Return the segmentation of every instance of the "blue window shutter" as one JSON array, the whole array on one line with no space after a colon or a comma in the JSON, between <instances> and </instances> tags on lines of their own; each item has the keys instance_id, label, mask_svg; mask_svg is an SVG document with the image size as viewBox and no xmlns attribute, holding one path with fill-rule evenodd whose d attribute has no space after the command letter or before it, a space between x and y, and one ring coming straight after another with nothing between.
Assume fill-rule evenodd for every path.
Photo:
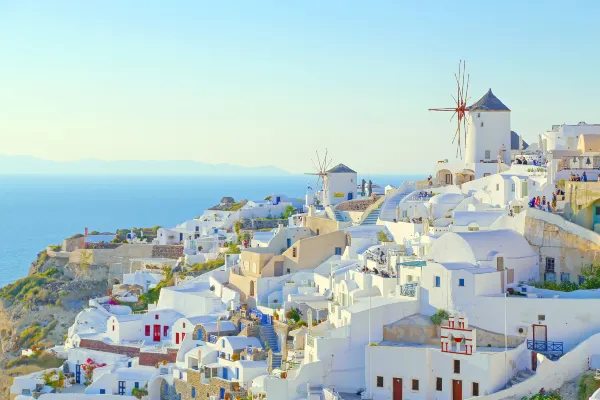
<instances>
[{"instance_id":1,"label":"blue window shutter","mask_svg":"<svg viewBox=\"0 0 600 400\"><path fill-rule=\"evenodd\" d=\"M459 281L459 286L463 287L465 286L465 282L464 278L460 278Z\"/></svg>"},{"instance_id":2,"label":"blue window shutter","mask_svg":"<svg viewBox=\"0 0 600 400\"><path fill-rule=\"evenodd\" d=\"M105 389L100 389L100 394L106 394Z\"/></svg>"}]
</instances>

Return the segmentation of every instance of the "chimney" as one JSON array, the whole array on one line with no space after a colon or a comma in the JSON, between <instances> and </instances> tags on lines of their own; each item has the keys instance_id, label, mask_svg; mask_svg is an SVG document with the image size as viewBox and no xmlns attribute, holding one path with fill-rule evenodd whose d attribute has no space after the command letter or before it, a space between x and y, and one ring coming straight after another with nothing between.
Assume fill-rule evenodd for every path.
<instances>
[{"instance_id":1,"label":"chimney","mask_svg":"<svg viewBox=\"0 0 600 400\"><path fill-rule=\"evenodd\" d=\"M84 233L85 231L84 236L87 237L88 235L88 227L85 227Z\"/></svg>"}]
</instances>

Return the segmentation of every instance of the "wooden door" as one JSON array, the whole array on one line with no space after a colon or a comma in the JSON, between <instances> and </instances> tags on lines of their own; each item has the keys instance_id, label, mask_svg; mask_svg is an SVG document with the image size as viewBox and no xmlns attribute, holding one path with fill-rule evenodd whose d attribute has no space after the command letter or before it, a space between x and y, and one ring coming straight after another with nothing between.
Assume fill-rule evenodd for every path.
<instances>
[{"instance_id":1,"label":"wooden door","mask_svg":"<svg viewBox=\"0 0 600 400\"><path fill-rule=\"evenodd\" d=\"M534 324L533 327L533 338L534 342L537 341L547 341L547 326L545 325Z\"/></svg>"},{"instance_id":2,"label":"wooden door","mask_svg":"<svg viewBox=\"0 0 600 400\"><path fill-rule=\"evenodd\" d=\"M537 368L537 354L535 351L531 351L531 370L535 372Z\"/></svg>"},{"instance_id":3,"label":"wooden door","mask_svg":"<svg viewBox=\"0 0 600 400\"><path fill-rule=\"evenodd\" d=\"M179 332L176 332L175 336L175 340L176 344L179 344L180 342Z\"/></svg>"},{"instance_id":4,"label":"wooden door","mask_svg":"<svg viewBox=\"0 0 600 400\"><path fill-rule=\"evenodd\" d=\"M402 379L400 378L393 378L393 400L402 400Z\"/></svg>"},{"instance_id":5,"label":"wooden door","mask_svg":"<svg viewBox=\"0 0 600 400\"><path fill-rule=\"evenodd\" d=\"M161 325L154 325L153 334L153 339L155 342L159 342L161 337L160 335L161 331Z\"/></svg>"},{"instance_id":6,"label":"wooden door","mask_svg":"<svg viewBox=\"0 0 600 400\"><path fill-rule=\"evenodd\" d=\"M452 382L452 386L453 400L462 400L462 381L458 380L453 380Z\"/></svg>"}]
</instances>

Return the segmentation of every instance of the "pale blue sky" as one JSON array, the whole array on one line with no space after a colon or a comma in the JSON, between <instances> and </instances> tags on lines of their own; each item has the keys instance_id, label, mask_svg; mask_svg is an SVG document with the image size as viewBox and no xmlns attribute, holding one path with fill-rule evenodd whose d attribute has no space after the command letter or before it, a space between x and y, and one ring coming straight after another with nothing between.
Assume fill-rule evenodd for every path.
<instances>
[{"instance_id":1,"label":"pale blue sky","mask_svg":"<svg viewBox=\"0 0 600 400\"><path fill-rule=\"evenodd\" d=\"M531 140L554 123L600 122L600 1L461 1L264 1L120 1L0 0L0 154L23 154L58 160L89 158L110 159L188 159L214 163L225 162L251 166L272 164L294 172L311 171L313 151L328 148L335 162L343 162L362 173L395 173L429 172L435 160L454 157L453 128L448 116L427 112L428 107L449 106L454 89L453 76L459 59L466 59L471 78L471 94L474 102L490 88L512 111L512 128Z\"/></svg>"}]
</instances>

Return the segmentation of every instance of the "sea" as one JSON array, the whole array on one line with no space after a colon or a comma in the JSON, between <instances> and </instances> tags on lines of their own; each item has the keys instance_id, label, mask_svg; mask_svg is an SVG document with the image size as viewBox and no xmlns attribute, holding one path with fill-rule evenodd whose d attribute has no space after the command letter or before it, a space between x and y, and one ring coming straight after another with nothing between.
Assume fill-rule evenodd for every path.
<instances>
[{"instance_id":1,"label":"sea","mask_svg":"<svg viewBox=\"0 0 600 400\"><path fill-rule=\"evenodd\" d=\"M30 266L37 254L48 246L61 244L63 239L77 233L83 233L86 226L90 231L113 232L120 228L163 226L169 227L201 215L205 209L217 204L223 196L230 196L237 200L245 199L257 200L276 193L304 199L307 185L314 183L314 177L303 175L241 177L229 176L100 176L0 175L0 287L26 276ZM405 180L412 180L423 177L404 175L380 175L361 177L383 186L387 185L398 186Z\"/></svg>"}]
</instances>

